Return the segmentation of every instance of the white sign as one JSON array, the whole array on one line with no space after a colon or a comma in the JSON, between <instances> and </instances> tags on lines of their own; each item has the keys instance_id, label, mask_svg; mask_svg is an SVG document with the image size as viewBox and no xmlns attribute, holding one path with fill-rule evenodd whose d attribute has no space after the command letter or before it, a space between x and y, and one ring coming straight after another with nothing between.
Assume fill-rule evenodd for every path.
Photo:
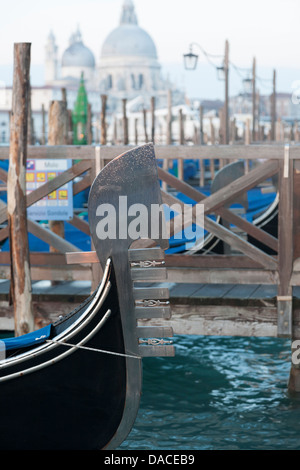
<instances>
[{"instance_id":1,"label":"white sign","mask_svg":"<svg viewBox=\"0 0 300 470\"><path fill-rule=\"evenodd\" d=\"M73 197L72 182L69 182L38 201L27 209L27 217L33 220L69 220L73 218ZM28 194L43 185L71 167L72 163L72 160L27 160L26 183L26 193Z\"/></svg>"}]
</instances>

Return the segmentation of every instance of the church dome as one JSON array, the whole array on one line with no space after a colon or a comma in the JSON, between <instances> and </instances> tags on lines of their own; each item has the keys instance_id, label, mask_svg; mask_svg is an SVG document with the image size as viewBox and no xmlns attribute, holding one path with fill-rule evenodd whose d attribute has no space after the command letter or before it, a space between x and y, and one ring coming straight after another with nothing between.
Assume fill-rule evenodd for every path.
<instances>
[{"instance_id":1,"label":"church dome","mask_svg":"<svg viewBox=\"0 0 300 470\"><path fill-rule=\"evenodd\" d=\"M90 49L85 46L82 41L81 34L78 29L78 31L70 37L70 44L63 54L62 59L62 67L86 67L95 68L95 59L93 54Z\"/></svg>"},{"instance_id":2,"label":"church dome","mask_svg":"<svg viewBox=\"0 0 300 470\"><path fill-rule=\"evenodd\" d=\"M134 6L131 0L125 0L124 2L121 16L120 25L109 34L104 43L102 48L101 57L103 58L121 56L136 56L157 59L157 53L155 44L149 34L143 29L138 26L137 18L135 13Z\"/></svg>"},{"instance_id":3,"label":"church dome","mask_svg":"<svg viewBox=\"0 0 300 470\"><path fill-rule=\"evenodd\" d=\"M137 25L125 24L127 25L121 25L110 33L103 44L101 57L122 56L139 56L152 58L156 59L157 57L156 47L152 39L148 33Z\"/></svg>"}]
</instances>

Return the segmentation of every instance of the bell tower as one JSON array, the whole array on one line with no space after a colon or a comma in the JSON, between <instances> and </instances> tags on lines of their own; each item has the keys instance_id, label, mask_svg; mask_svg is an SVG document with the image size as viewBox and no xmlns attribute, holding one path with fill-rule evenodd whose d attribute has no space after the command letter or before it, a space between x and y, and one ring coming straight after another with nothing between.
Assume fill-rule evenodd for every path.
<instances>
[{"instance_id":1,"label":"bell tower","mask_svg":"<svg viewBox=\"0 0 300 470\"><path fill-rule=\"evenodd\" d=\"M50 31L47 41L45 49L46 53L45 66L45 81L46 85L52 84L58 77L57 69L58 67L58 48L56 44L55 37L52 31Z\"/></svg>"}]
</instances>

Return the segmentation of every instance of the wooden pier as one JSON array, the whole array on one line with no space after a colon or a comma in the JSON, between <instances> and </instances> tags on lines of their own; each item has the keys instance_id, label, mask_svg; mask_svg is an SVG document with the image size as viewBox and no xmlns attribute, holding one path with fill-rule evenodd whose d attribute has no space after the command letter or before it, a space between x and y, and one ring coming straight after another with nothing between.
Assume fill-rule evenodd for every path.
<instances>
[{"instance_id":1,"label":"wooden pier","mask_svg":"<svg viewBox=\"0 0 300 470\"><path fill-rule=\"evenodd\" d=\"M276 145L222 146L157 146L155 150L159 166L163 200L168 203L179 202L178 193L184 194L196 202L204 205L205 219L205 229L232 248L232 254L171 254L166 256L166 261L172 318L158 323L172 325L175 334L258 336L284 337L293 339L300 339L300 243L298 232L300 221L300 145ZM28 231L55 248L57 252L41 253L30 253L33 312L36 328L43 326L58 316L69 311L82 300L99 280L99 263L93 252L83 253L72 244L42 225L28 219ZM130 147L90 146L29 146L27 158L67 159L78 160L71 168L32 192L26 198L27 207L82 174L81 180L73 184L73 193L77 194L90 186L94 174L112 159L125 151ZM277 190L280 203L278 209L278 237L271 235L231 210L230 205L238 196L268 180L277 175ZM242 176L207 197L200 191L183 180L182 170L185 158L206 161L221 159L225 162L241 160L247 163ZM12 330L14 312L9 303L8 282L1 295L0 330ZM0 251L0 279L10 280L10 253ZM3 202L0 214L0 241L8 237L7 210ZM89 236L89 224L75 214L70 223ZM221 217L245 235L240 236L234 231L208 217L212 213ZM166 170L175 158L178 163L179 172L177 178ZM0 147L0 159L9 159L9 147ZM1 178L5 185L7 179L7 173L1 169ZM176 222L172 227L173 232L180 230L182 226ZM82 282L86 285L82 291L78 291L76 284ZM50 281L60 281L59 286L50 286ZM152 245L144 240L139 247ZM44 291L35 291L43 285Z\"/></svg>"},{"instance_id":2,"label":"wooden pier","mask_svg":"<svg viewBox=\"0 0 300 470\"><path fill-rule=\"evenodd\" d=\"M221 253L209 252L170 254L166 257L167 282L169 287L172 318L163 322L171 325L175 333L207 335L273 336L300 339L299 317L300 253L300 148L298 144L277 143L258 145L171 145L155 147L163 203L184 206L179 193L195 202L189 220L190 225L196 221L197 208L200 204L204 212L204 229L230 249ZM82 253L73 242L66 241L62 230L27 219L26 209L73 180L73 195L77 194L89 188L100 170L112 159L127 151L129 146L64 145L64 106L52 103L56 110L62 110L49 132L51 139L47 146L27 146L27 128L29 44L15 45L14 94L11 124L10 146L0 148L0 160L9 160L8 172L0 168L3 193L7 184L8 205L1 199L0 212L0 243L9 238L11 251L0 251L0 258L0 330L13 330L17 336L51 322L58 316L71 310L100 282L101 272L99 261L94 252ZM251 189L276 179L276 191L278 198L276 233L269 233L255 223L251 223L231 209L232 203ZM200 174L199 187L204 181L206 161L212 177L215 173L215 162L220 169L230 162L243 162L243 172L235 178L225 182L207 197L203 192L184 181L184 159L199 161ZM27 194L25 185L26 159L68 159L73 161L71 167ZM49 245L49 253L29 252L27 231ZM89 223L73 213L73 218L67 221L89 237L90 233ZM300 369L291 366L291 390L300 392ZM177 216L168 225L171 236L183 230L181 218ZM153 247L152 240L140 240L135 243L134 249ZM177 177L169 172L175 159L177 164ZM85 289L79 290L79 282L85 282ZM21 97L24 101L20 109Z\"/></svg>"}]
</instances>

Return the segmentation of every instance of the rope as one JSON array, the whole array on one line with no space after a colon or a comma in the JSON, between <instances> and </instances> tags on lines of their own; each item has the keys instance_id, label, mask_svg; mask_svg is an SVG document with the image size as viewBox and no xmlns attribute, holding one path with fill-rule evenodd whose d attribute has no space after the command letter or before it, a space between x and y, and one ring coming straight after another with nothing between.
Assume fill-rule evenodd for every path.
<instances>
[{"instance_id":1,"label":"rope","mask_svg":"<svg viewBox=\"0 0 300 470\"><path fill-rule=\"evenodd\" d=\"M93 352L103 353L105 354L118 356L136 359L141 359L141 356L138 356L125 354L109 351L93 348L84 346L76 345L59 341L51 340L46 340L46 342L51 343L59 344L60 345L74 348L79 349L87 350Z\"/></svg>"}]
</instances>

